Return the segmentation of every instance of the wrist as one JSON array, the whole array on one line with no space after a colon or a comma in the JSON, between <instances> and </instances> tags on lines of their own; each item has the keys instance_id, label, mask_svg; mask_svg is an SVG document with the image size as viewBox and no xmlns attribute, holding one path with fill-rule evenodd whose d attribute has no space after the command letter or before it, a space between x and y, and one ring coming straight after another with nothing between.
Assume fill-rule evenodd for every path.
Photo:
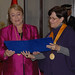
<instances>
[{"instance_id":1,"label":"wrist","mask_svg":"<svg viewBox=\"0 0 75 75\"><path fill-rule=\"evenodd\" d=\"M5 52L4 55L5 58L7 56Z\"/></svg>"},{"instance_id":2,"label":"wrist","mask_svg":"<svg viewBox=\"0 0 75 75\"><path fill-rule=\"evenodd\" d=\"M60 51L60 47L59 44L56 50L59 51Z\"/></svg>"}]
</instances>

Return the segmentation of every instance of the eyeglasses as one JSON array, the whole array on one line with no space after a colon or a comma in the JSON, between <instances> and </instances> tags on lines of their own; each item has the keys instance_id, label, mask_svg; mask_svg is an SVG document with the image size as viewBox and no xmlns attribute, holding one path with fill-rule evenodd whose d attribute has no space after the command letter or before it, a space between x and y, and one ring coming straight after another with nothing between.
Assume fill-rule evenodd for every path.
<instances>
[{"instance_id":1,"label":"eyeglasses","mask_svg":"<svg viewBox=\"0 0 75 75\"><path fill-rule=\"evenodd\" d=\"M59 18L49 17L49 20L52 20L50 19L55 20Z\"/></svg>"}]
</instances>

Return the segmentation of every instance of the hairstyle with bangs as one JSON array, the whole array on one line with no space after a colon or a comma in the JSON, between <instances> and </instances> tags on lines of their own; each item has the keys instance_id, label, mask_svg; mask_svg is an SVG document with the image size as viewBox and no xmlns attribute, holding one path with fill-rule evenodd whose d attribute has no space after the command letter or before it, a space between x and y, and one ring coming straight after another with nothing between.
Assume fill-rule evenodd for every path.
<instances>
[{"instance_id":1,"label":"hairstyle with bangs","mask_svg":"<svg viewBox=\"0 0 75 75\"><path fill-rule=\"evenodd\" d=\"M66 8L63 8L59 6L56 6L54 7L48 11L48 13L49 17L52 13L53 12L55 12L57 17L59 18L64 17L63 23L67 23L67 17L68 17Z\"/></svg>"},{"instance_id":2,"label":"hairstyle with bangs","mask_svg":"<svg viewBox=\"0 0 75 75\"><path fill-rule=\"evenodd\" d=\"M12 22L10 20L10 12L12 8L13 8L18 11L21 11L23 15L23 9L21 8L22 7L16 4L13 4L13 6L12 4L8 10L8 24L12 24Z\"/></svg>"}]
</instances>

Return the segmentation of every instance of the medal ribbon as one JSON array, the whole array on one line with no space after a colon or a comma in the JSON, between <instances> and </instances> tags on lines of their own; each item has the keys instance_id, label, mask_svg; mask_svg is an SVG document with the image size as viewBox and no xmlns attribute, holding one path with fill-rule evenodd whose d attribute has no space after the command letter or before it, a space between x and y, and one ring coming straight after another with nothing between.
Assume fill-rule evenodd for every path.
<instances>
[{"instance_id":1,"label":"medal ribbon","mask_svg":"<svg viewBox=\"0 0 75 75\"><path fill-rule=\"evenodd\" d=\"M63 24L60 29L55 38L53 43L56 44L57 41L61 35L64 30L67 26L66 24ZM52 40L54 36L52 31L49 36L50 37L52 37Z\"/></svg>"},{"instance_id":2,"label":"medal ribbon","mask_svg":"<svg viewBox=\"0 0 75 75\"><path fill-rule=\"evenodd\" d=\"M63 24L57 34L53 42L55 45L57 41L61 35L64 30L67 26L66 24ZM54 53L53 55L53 50L51 50L51 52L50 56L49 56L52 61L55 57ZM53 32L52 31L49 36L50 38L51 36L53 40L54 36Z\"/></svg>"}]
</instances>

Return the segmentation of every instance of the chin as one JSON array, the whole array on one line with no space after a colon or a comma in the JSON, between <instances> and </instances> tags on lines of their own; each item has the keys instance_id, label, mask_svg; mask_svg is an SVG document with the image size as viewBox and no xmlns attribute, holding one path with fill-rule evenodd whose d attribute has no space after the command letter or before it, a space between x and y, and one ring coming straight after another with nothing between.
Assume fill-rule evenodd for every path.
<instances>
[{"instance_id":1,"label":"chin","mask_svg":"<svg viewBox=\"0 0 75 75\"><path fill-rule=\"evenodd\" d=\"M55 28L52 24L51 27L51 28Z\"/></svg>"}]
</instances>

